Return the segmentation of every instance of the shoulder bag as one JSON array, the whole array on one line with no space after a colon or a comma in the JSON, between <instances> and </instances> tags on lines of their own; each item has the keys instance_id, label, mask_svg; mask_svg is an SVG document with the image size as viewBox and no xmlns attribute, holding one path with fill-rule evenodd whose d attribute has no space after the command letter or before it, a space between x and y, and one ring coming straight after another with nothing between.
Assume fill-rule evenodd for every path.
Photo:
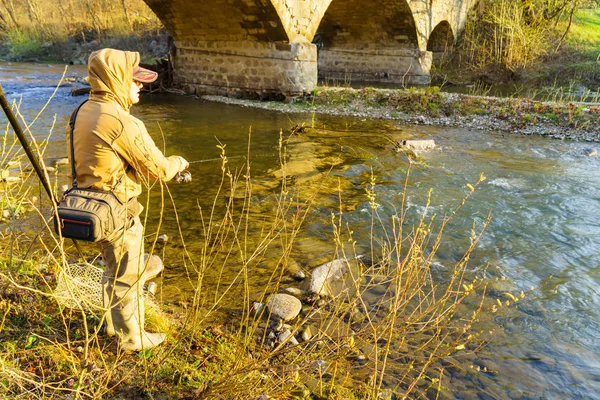
<instances>
[{"instance_id":1,"label":"shoulder bag","mask_svg":"<svg viewBox=\"0 0 600 400\"><path fill-rule=\"evenodd\" d=\"M74 112L70 120L70 147L72 178L72 188L65 192L57 207L57 214L54 219L55 231L62 237L92 242L99 242L115 231L124 227L129 218L127 205L119 200L112 190L106 191L88 188L78 188L77 183L75 166L74 141L73 137L75 121L78 111L85 102L84 101Z\"/></svg>"}]
</instances>

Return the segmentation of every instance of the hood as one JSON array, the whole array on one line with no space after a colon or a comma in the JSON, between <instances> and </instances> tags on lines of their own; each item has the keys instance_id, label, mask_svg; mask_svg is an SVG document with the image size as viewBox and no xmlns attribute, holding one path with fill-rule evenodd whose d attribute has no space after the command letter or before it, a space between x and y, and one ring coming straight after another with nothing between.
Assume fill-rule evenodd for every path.
<instances>
[{"instance_id":1,"label":"hood","mask_svg":"<svg viewBox=\"0 0 600 400\"><path fill-rule=\"evenodd\" d=\"M111 49L103 49L91 53L88 62L88 76L89 82L92 88L92 94L107 94L115 99L125 110L129 110L132 104L130 97L130 88L132 80L133 71L139 64L140 60L140 56L138 52L134 52Z\"/></svg>"}]
</instances>

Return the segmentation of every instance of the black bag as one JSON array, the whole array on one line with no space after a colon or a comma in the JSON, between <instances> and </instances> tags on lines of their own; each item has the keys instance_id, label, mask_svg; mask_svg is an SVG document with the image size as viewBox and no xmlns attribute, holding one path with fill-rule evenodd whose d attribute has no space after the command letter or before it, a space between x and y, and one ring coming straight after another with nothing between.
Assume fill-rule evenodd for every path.
<instances>
[{"instance_id":1,"label":"black bag","mask_svg":"<svg viewBox=\"0 0 600 400\"><path fill-rule=\"evenodd\" d=\"M123 228L129 219L128 205L120 201L112 191L78 188L77 186L74 155L74 142L73 138L75 118L84 101L75 111L71 117L70 124L71 132L70 136L71 152L72 188L65 192L57 207L57 214L54 219L54 223L56 232L66 238L95 242L102 240L115 231Z\"/></svg>"}]
</instances>

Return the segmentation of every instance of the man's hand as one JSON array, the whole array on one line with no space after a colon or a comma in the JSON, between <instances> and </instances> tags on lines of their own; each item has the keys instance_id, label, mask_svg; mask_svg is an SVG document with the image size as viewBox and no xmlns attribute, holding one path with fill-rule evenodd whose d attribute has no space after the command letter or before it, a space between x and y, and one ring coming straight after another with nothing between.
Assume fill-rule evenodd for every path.
<instances>
[{"instance_id":1,"label":"man's hand","mask_svg":"<svg viewBox=\"0 0 600 400\"><path fill-rule=\"evenodd\" d=\"M189 168L189 162L182 157L181 156L177 156L179 159L181 163L181 166L178 172L181 172Z\"/></svg>"}]
</instances>

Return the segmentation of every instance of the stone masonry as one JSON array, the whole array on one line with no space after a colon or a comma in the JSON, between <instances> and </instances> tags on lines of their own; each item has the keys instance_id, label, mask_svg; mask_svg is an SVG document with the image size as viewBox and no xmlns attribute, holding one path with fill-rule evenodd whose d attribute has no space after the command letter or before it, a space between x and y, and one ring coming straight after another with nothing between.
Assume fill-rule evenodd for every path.
<instances>
[{"instance_id":1,"label":"stone masonry","mask_svg":"<svg viewBox=\"0 0 600 400\"><path fill-rule=\"evenodd\" d=\"M328 81L404 84L428 83L433 51L440 52L440 40L453 42L465 23L467 15L476 0L206 0L144 0L162 21L174 39L172 54L175 82L189 92L235 95L240 93L277 94L296 96L311 91L317 83L317 78ZM435 43L428 46L432 32Z\"/></svg>"}]
</instances>

